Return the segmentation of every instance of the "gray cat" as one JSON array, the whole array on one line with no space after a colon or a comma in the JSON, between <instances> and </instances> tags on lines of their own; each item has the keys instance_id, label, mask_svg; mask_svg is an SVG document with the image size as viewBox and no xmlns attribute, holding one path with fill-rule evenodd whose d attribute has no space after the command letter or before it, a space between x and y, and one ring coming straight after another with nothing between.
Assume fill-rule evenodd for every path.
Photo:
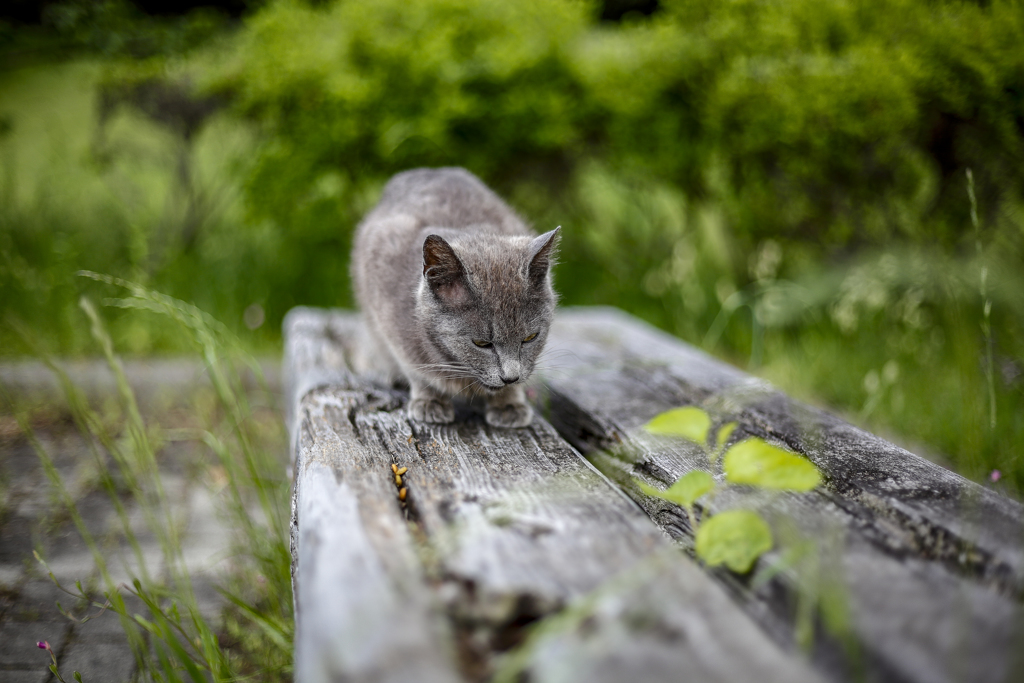
<instances>
[{"instance_id":1,"label":"gray cat","mask_svg":"<svg viewBox=\"0 0 1024 683\"><path fill-rule=\"evenodd\" d=\"M364 218L357 231L351 260L357 300L364 314L376 363L394 377L407 377L411 391L408 415L415 420L445 424L454 421L452 399L459 395L485 398L487 423L500 427L525 427L533 417L523 387L543 349L556 304L550 273L558 240L558 229L537 237L503 201L472 174L461 168L416 169L395 175L387 184L379 204Z\"/></svg>"}]
</instances>

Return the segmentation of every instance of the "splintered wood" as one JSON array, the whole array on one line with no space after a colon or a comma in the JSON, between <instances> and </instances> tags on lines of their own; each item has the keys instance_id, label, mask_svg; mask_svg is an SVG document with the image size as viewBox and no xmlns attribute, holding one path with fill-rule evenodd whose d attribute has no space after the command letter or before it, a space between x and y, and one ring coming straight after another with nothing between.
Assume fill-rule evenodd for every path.
<instances>
[{"instance_id":1,"label":"splintered wood","mask_svg":"<svg viewBox=\"0 0 1024 683\"><path fill-rule=\"evenodd\" d=\"M733 370L616 311L564 311L552 331L549 353L561 368L536 386L538 416L527 430L495 430L470 408L460 406L454 425L415 424L405 416L406 393L353 374L348 366L363 332L355 314L296 308L286 319L285 371L294 474L292 548L296 611L295 679L303 683L325 681L589 681L603 682L895 680L904 681L1007 680L1017 636L1022 570L1021 507L826 415L799 406ZM663 487L692 469L714 470L698 450L647 434L637 428L666 408L693 403L739 421L734 439L746 434L775 439L812 459L828 478L824 487L806 494L764 494L726 488L702 512L743 506L761 511L790 550L768 552L747 577L703 568L691 557L692 531L685 510L641 494L635 479ZM612 480L579 453L587 453Z\"/></svg>"}]
</instances>

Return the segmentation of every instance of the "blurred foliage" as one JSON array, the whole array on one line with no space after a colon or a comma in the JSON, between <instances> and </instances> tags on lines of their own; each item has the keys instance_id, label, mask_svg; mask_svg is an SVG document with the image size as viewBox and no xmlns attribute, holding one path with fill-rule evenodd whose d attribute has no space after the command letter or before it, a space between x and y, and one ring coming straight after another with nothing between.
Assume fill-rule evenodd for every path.
<instances>
[{"instance_id":1,"label":"blurred foliage","mask_svg":"<svg viewBox=\"0 0 1024 683\"><path fill-rule=\"evenodd\" d=\"M249 185L258 211L279 218L330 173L341 173L344 184L414 166L458 162L503 188L528 176L562 179L587 158L661 178L694 199L716 201L734 231L743 237L787 236L841 247L903 237L955 242L967 223L962 180L965 167L976 168L983 212L991 218L1009 201L1019 200L1024 168L1024 12L1019 2L972 3L873 0L770 2L756 0L668 2L649 19L610 26L593 22L594 9L577 2L496 3L489 0L434 0L419 3L350 1L322 6L278 2L251 20L225 68L213 70L212 85L234 93L241 111L265 125L273 139Z\"/></svg>"},{"instance_id":2,"label":"blurred foliage","mask_svg":"<svg viewBox=\"0 0 1024 683\"><path fill-rule=\"evenodd\" d=\"M43 12L44 21L53 26L60 37L70 44L107 54L125 54L136 58L183 51L204 42L224 28L227 17L213 8L202 7L173 20L158 20L144 14L128 0L66 0L47 5Z\"/></svg>"},{"instance_id":3,"label":"blurred foliage","mask_svg":"<svg viewBox=\"0 0 1024 683\"><path fill-rule=\"evenodd\" d=\"M613 304L757 371L794 394L839 406L869 425L945 455L972 477L1000 468L1011 486L1024 485L1024 423L1024 170L1024 4L1017 0L976 3L953 0L663 0L657 3L463 0L304 2L264 3L232 31L194 49L188 39L149 53L102 48L114 38L97 33L93 55L105 55L101 68L70 64L0 74L0 290L5 314L45 326L54 351L74 352L87 346L72 311L83 284L71 282L80 267L124 276L209 310L257 347L278 344L280 319L292 305L351 305L347 257L352 231L392 173L412 166L461 165L480 175L541 229L565 226L557 284L565 304ZM127 317L111 322L120 346L136 353L177 348L160 323ZM966 177L970 167L976 185L978 225L972 224ZM22 351L0 330L5 354ZM57 120L56 107L78 117Z\"/></svg>"},{"instance_id":4,"label":"blurred foliage","mask_svg":"<svg viewBox=\"0 0 1024 683\"><path fill-rule=\"evenodd\" d=\"M28 57L37 60L79 54L128 57L137 59L181 53L202 45L223 33L231 24L231 18L226 10L238 10L229 3L219 3L228 7L215 7L213 2L194 7L189 6L169 15L153 16L145 10L147 4L126 0L58 0L49 2L21 2L0 10L0 62L20 64Z\"/></svg>"}]
</instances>

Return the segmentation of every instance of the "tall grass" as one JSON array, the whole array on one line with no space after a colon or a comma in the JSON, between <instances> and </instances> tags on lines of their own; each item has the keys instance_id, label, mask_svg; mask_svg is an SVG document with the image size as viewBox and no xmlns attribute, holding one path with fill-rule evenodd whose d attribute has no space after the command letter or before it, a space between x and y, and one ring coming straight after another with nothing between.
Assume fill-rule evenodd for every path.
<instances>
[{"instance_id":1,"label":"tall grass","mask_svg":"<svg viewBox=\"0 0 1024 683\"><path fill-rule=\"evenodd\" d=\"M995 385L994 378L993 344L991 324L991 317L992 301L988 293L988 265L982 265L979 271L979 291L980 297L984 304L981 326L984 337L985 352L986 356L985 375L988 391L990 417L989 422L991 429L995 429L997 422ZM975 234L975 247L979 262L983 260L983 252L981 232L973 173L971 169L967 169L966 173L968 194L970 202L970 214L972 226Z\"/></svg>"},{"instance_id":2,"label":"tall grass","mask_svg":"<svg viewBox=\"0 0 1024 683\"><path fill-rule=\"evenodd\" d=\"M128 584L116 581L99 539L87 527L50 453L34 433L24 412L18 412L19 424L37 453L54 491L92 555L100 577L98 591L91 591L79 581L74 588L60 586L75 598L117 613L141 673L155 681L232 681L240 679L275 681L290 679L293 628L288 530L288 484L281 459L264 447L267 427L257 419L242 383L241 368L248 368L262 380L259 365L245 353L223 325L193 306L133 283L92 273L82 274L125 290L128 296L107 300L108 305L156 312L176 322L200 353L217 400L220 417L205 428L165 433L145 420L98 309L84 296L80 302L93 336L115 378L123 420L117 432L89 404L82 392L50 357L43 359L61 383L73 420L88 442L94 467L116 513L120 537L131 550L132 559L124 568L132 579ZM162 480L158 459L160 442L166 438L196 440L206 445L214 457L205 465L227 479L222 507L235 536L231 571L218 588L228 604L223 623L213 623L202 614L183 551L182 520L176 519ZM160 569L150 566L131 520L131 509L140 510L146 528L157 540L163 556ZM126 597L134 596L141 611L133 611ZM19 332L28 339L32 334L22 326Z\"/></svg>"}]
</instances>

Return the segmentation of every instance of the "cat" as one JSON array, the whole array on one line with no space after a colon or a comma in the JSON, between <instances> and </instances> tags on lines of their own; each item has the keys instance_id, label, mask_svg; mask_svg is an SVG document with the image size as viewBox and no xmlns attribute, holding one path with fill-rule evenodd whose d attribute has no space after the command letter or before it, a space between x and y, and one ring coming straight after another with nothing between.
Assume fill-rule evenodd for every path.
<instances>
[{"instance_id":1,"label":"cat","mask_svg":"<svg viewBox=\"0 0 1024 683\"><path fill-rule=\"evenodd\" d=\"M410 387L409 416L416 421L445 424L454 422L453 397L484 398L486 422L495 427L516 428L530 425L533 413L523 389L544 347L557 301L551 276L561 228L537 236L510 207L473 174L461 168L413 169L397 174L386 185L378 205L366 215L357 229L352 254L352 271L356 296L366 324L371 350L377 354L376 365L395 379L406 378Z\"/></svg>"}]
</instances>

